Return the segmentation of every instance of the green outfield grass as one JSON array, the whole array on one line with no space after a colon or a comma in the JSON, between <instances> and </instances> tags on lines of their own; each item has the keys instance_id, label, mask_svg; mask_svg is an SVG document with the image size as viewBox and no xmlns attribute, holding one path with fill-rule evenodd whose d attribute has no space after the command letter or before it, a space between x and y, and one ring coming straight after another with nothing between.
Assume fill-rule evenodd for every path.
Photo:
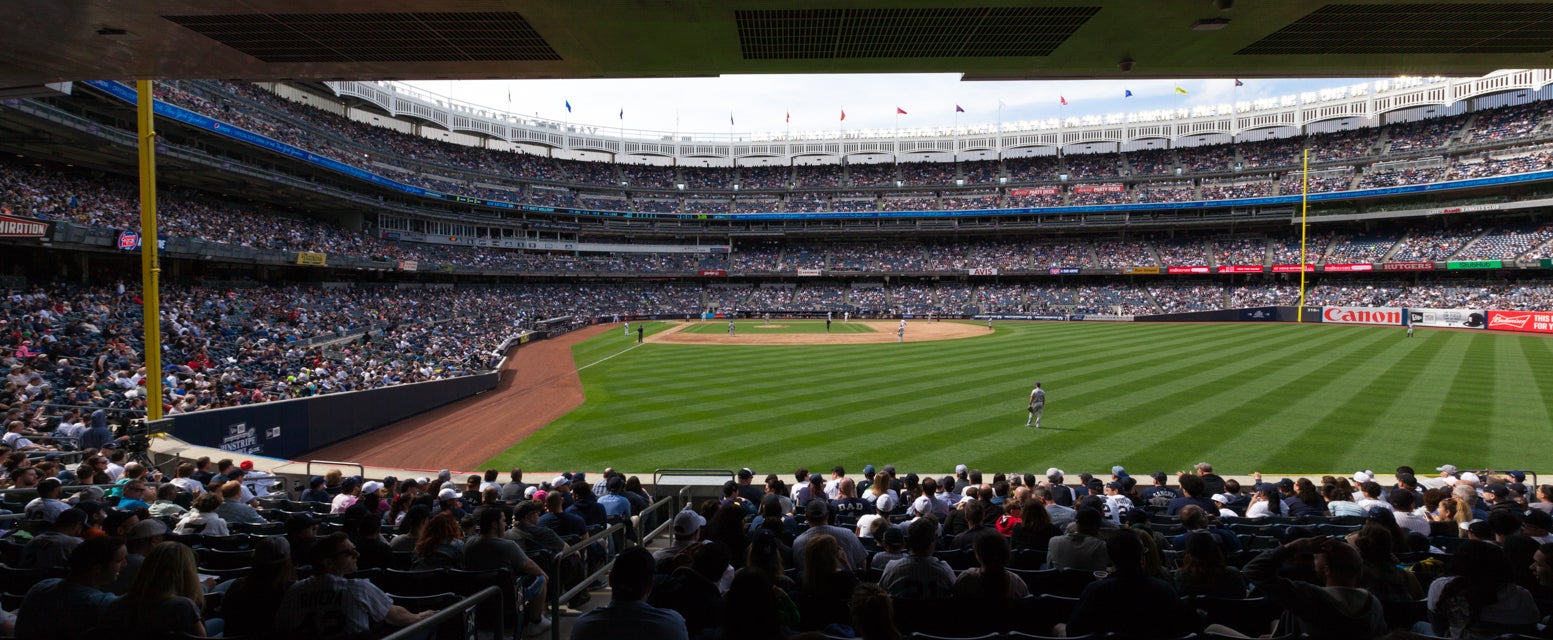
<instances>
[{"instance_id":1,"label":"green outfield grass","mask_svg":"<svg viewBox=\"0 0 1553 640\"><path fill-rule=\"evenodd\" d=\"M1107 471L1115 463L1137 472L1180 469L1206 459L1224 474L1389 471L1405 463L1427 472L1440 464L1553 471L1548 437L1553 433L1553 339L1425 328L1407 340L1402 329L1331 325L1254 324L1199 325L1007 322L984 337L925 343L816 346L641 345L611 332L573 347L588 400L584 405L492 460L488 467L555 470L614 467L640 473L663 467L753 468L761 473L870 464L944 472L961 463L992 471ZM1024 429L1026 397L1036 380L1043 382L1049 398L1043 430Z\"/></svg>"},{"instance_id":2,"label":"green outfield grass","mask_svg":"<svg viewBox=\"0 0 1553 640\"><path fill-rule=\"evenodd\" d=\"M741 319L736 321L736 332L748 332L752 335L759 334L823 334L827 332L824 320L793 320L773 318L769 327L762 319ZM726 335L728 320L713 320L692 324L682 331L691 333ZM833 334L856 333L875 333L873 329L858 322L845 323L839 320L834 320L830 330Z\"/></svg>"}]
</instances>

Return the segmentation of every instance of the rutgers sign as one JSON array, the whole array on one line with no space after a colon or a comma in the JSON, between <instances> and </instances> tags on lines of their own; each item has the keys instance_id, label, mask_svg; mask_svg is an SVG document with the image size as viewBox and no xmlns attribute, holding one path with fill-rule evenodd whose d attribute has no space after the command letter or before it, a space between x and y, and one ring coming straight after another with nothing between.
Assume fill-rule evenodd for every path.
<instances>
[{"instance_id":1,"label":"rutgers sign","mask_svg":"<svg viewBox=\"0 0 1553 640\"><path fill-rule=\"evenodd\" d=\"M1404 309L1395 308L1337 307L1324 307L1322 311L1322 322L1337 323L1383 325L1403 325Z\"/></svg>"}]
</instances>

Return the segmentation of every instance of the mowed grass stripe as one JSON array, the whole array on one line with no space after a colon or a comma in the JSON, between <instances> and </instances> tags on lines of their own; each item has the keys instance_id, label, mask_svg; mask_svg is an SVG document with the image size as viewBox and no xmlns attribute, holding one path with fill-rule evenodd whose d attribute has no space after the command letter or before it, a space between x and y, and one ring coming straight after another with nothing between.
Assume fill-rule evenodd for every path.
<instances>
[{"instance_id":1,"label":"mowed grass stripe","mask_svg":"<svg viewBox=\"0 0 1553 640\"><path fill-rule=\"evenodd\" d=\"M1395 329L1332 326L1242 325L1219 326L1058 323L1005 323L989 337L945 342L821 347L706 347L651 343L582 372L589 402L505 454L496 465L517 464L529 468L593 468L610 465L638 472L666 466L752 466L763 472L836 464L893 463L918 470L947 471L957 462L988 469L1036 470L1055 464L1070 470L1103 471L1116 462L1170 470L1205 458L1229 472L1330 470L1322 462L1377 469L1422 447L1417 434L1450 428L1436 416L1404 429L1388 424L1400 417L1421 416L1431 377L1461 369L1463 358L1501 378L1476 386L1484 403L1496 405L1492 440L1474 428L1484 447L1502 457L1516 454L1513 446L1501 452L1499 442L1536 442L1549 431L1547 398L1553 397L1553 342L1541 338L1428 331L1406 343ZM1032 432L1021 428L1023 397L1034 379L1044 380L1054 393L1048 423L1075 431ZM1334 433L1302 432L1312 415L1353 414L1347 429L1308 424ZM1375 376L1331 382L1333 361L1371 367ZM619 334L605 335L614 345L595 354L605 356L629 346ZM1456 345L1463 336L1495 339ZM1113 413L1133 424L1114 424Z\"/></svg>"},{"instance_id":2,"label":"mowed grass stripe","mask_svg":"<svg viewBox=\"0 0 1553 640\"><path fill-rule=\"evenodd\" d=\"M1183 469L1200 460L1221 438L1256 425L1255 421L1224 415L1236 408L1235 401L1248 396L1277 404L1287 401L1287 391L1278 375L1301 365L1314 365L1314 360L1326 358L1330 352L1351 346L1346 337L1336 333L1329 336L1291 334L1283 340L1268 340L1252 354L1227 353L1199 361L1192 375L1159 386L1169 392L1107 416L1115 425L1127 428L1091 445L1097 451L1112 452L1149 468ZM1168 450L1146 449L1126 457L1137 439L1157 441L1195 441L1206 444L1197 461L1164 457Z\"/></svg>"},{"instance_id":3,"label":"mowed grass stripe","mask_svg":"<svg viewBox=\"0 0 1553 640\"><path fill-rule=\"evenodd\" d=\"M1551 424L1546 394L1536 384L1538 377L1531 362L1527 359L1523 341L1503 339L1507 336L1492 336L1497 365L1494 370L1496 382L1492 402L1495 409L1495 417L1486 434L1488 442L1487 457L1498 465L1519 468L1532 465L1542 452L1530 443L1539 441L1509 437L1496 427L1500 424Z\"/></svg>"},{"instance_id":4,"label":"mowed grass stripe","mask_svg":"<svg viewBox=\"0 0 1553 640\"><path fill-rule=\"evenodd\" d=\"M1447 360L1441 374L1440 386L1444 399L1434 421L1427 426L1421 440L1426 449L1450 456L1452 463L1466 468L1473 465L1487 466L1485 441L1494 423L1495 408L1484 400L1493 393L1496 355L1493 349L1484 349L1488 335L1462 332L1449 332Z\"/></svg>"},{"instance_id":5,"label":"mowed grass stripe","mask_svg":"<svg viewBox=\"0 0 1553 640\"><path fill-rule=\"evenodd\" d=\"M1175 441L1177 435L1194 425L1214 422L1217 417L1217 405L1231 400L1240 392L1255 393L1277 385L1279 381L1251 373L1262 357L1287 351L1298 352L1312 350L1310 336L1286 336L1275 345L1266 340L1258 341L1259 346L1247 357L1241 357L1245 352L1210 352L1192 362L1190 367L1160 384L1151 385L1105 404L1103 410L1091 412L1089 420L1107 427L1097 438L1094 434L1074 435L1085 440L1089 449L1121 457L1136 449L1137 441L1168 443ZM1144 461L1152 468L1172 461L1160 459L1156 449L1143 453ZM1343 348L1347 345L1330 337L1317 341L1316 348ZM1176 461L1176 469L1188 463Z\"/></svg>"}]
</instances>

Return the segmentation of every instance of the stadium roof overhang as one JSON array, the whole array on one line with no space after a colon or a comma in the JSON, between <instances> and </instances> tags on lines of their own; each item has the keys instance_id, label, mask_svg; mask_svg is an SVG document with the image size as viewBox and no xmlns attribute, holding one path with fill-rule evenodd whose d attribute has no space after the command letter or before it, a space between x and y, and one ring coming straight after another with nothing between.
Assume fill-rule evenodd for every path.
<instances>
[{"instance_id":1,"label":"stadium roof overhang","mask_svg":"<svg viewBox=\"0 0 1553 640\"><path fill-rule=\"evenodd\" d=\"M14 0L0 4L0 19L10 26L0 50L0 90L59 81L112 78L368 79L661 77L783 73L954 72L968 79L1136 78L1478 75L1501 68L1544 68L1553 60L1553 3L1537 0L1431 2L1267 0L896 0L888 2L738 0L513 2L494 0L241 0Z\"/></svg>"}]
</instances>

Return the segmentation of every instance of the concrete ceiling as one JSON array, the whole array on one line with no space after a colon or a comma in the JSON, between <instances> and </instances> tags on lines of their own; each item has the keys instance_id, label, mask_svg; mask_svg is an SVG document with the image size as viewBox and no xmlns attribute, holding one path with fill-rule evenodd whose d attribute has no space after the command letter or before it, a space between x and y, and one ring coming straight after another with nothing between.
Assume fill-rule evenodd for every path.
<instances>
[{"instance_id":1,"label":"concrete ceiling","mask_svg":"<svg viewBox=\"0 0 1553 640\"><path fill-rule=\"evenodd\" d=\"M1503 68L1542 68L1553 64L1553 1L1511 0L1442 2L1262 0L899 0L874 2L739 0L330 0L12 0L0 4L0 22L11 25L0 48L0 89L69 80L152 78L225 78L254 80L657 77L785 73L956 72L977 79L1261 77L1476 75Z\"/></svg>"}]
</instances>

